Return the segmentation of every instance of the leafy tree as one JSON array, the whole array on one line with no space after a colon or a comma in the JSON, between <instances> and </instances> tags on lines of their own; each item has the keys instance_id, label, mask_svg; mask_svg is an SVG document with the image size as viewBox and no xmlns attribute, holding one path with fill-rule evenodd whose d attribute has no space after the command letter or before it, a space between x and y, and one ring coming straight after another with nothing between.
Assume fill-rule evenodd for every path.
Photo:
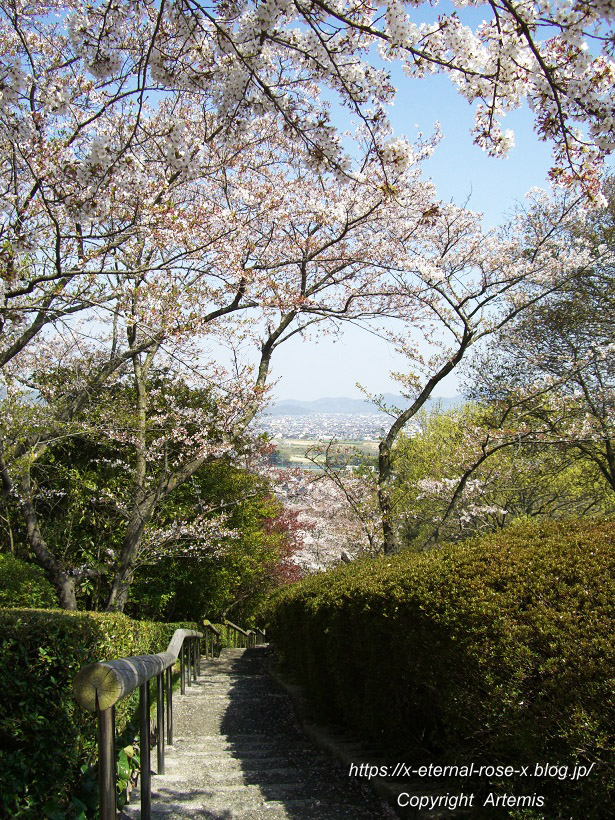
<instances>
[{"instance_id":1,"label":"leafy tree","mask_svg":"<svg viewBox=\"0 0 615 820\"><path fill-rule=\"evenodd\" d=\"M155 486L166 474L167 466L186 458L186 438L207 441L211 455L171 492L160 492L150 516L144 523L131 570L152 579L158 574L162 584L160 603L148 598L154 585L143 586L143 604L150 615L181 617L173 597L186 580L194 588L185 602L193 618L213 606L222 613L236 598L248 605L273 580L291 545L284 527L277 527L282 510L264 480L240 467L236 457L224 456L225 448L217 449L221 434L216 428L217 408L210 391L185 384L167 372L151 372L143 386L149 398L143 427L139 429L139 415L135 413L136 387L127 376L112 383L75 418L74 432L47 444L43 455L30 466L34 512L49 551L69 569L75 582L77 599L89 608L100 609L107 605L135 498L135 477L144 454L148 452L150 480ZM67 380L69 372L50 373L46 382ZM21 551L29 555L27 534L21 528ZM17 501L8 496L6 510L13 518ZM236 441L247 455L258 443Z\"/></svg>"},{"instance_id":2,"label":"leafy tree","mask_svg":"<svg viewBox=\"0 0 615 820\"><path fill-rule=\"evenodd\" d=\"M541 520L575 518L585 515L603 517L615 513L615 502L591 461L572 458L565 448L546 446L523 435L512 438L490 408L468 403L461 407L444 413L436 412L423 416L420 432L412 437L402 437L395 450L395 509L403 544L419 550L443 541L464 539L471 536L508 527L516 521L527 519Z\"/></svg>"},{"instance_id":3,"label":"leafy tree","mask_svg":"<svg viewBox=\"0 0 615 820\"><path fill-rule=\"evenodd\" d=\"M611 490L615 492L615 366L612 353L615 348L615 336L611 319L615 305L615 178L605 179L603 190L609 204L606 209L570 226L571 240L588 244L593 250L593 264L581 274L573 276L561 287L518 317L504 333L496 335L487 351L477 358L471 373L470 386L473 395L498 407L505 414L509 431L514 434L532 435L537 442L566 451L568 458L591 463Z\"/></svg>"},{"instance_id":4,"label":"leafy tree","mask_svg":"<svg viewBox=\"0 0 615 820\"><path fill-rule=\"evenodd\" d=\"M407 365L402 372L394 374L409 405L404 409L382 406L391 418L391 425L379 445L378 476L378 501L380 509L384 552L394 552L399 548L393 503L393 448L404 428L418 413L443 379L466 361L474 350L483 348L493 338L502 339L511 325L552 293L559 291L570 280L590 271L597 260L589 242L579 241L572 231L587 212L579 200L571 201L567 196L550 202L545 195L534 192L528 214L518 214L509 225L496 231L484 232L476 215L453 206L441 207L430 216L430 234L423 239L418 239L412 249L415 255L394 278L393 292L406 309L396 314L403 322L402 329L396 328L387 334L399 352L405 356ZM432 347L433 355L423 354L416 340L416 329ZM608 247L599 253L609 256Z\"/></svg>"},{"instance_id":5,"label":"leafy tree","mask_svg":"<svg viewBox=\"0 0 615 820\"><path fill-rule=\"evenodd\" d=\"M221 461L204 467L170 499L161 512L161 517L170 523L198 510L204 498L226 512L226 526L230 532L208 553L192 557L188 551L183 557L171 556L145 563L137 569L127 612L145 613L151 618L165 620L205 617L230 617L245 623L257 605L273 587L297 575L294 566L288 559L294 547L291 530L284 516L282 505L273 497L265 479Z\"/></svg>"}]
</instances>

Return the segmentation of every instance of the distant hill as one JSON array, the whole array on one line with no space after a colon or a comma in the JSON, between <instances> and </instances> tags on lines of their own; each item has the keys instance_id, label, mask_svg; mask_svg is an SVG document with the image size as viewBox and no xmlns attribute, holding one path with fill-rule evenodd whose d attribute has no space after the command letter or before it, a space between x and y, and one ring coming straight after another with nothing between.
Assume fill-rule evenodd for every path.
<instances>
[{"instance_id":1,"label":"distant hill","mask_svg":"<svg viewBox=\"0 0 615 820\"><path fill-rule=\"evenodd\" d=\"M265 410L264 415L273 416L306 415L319 414L355 414L378 413L380 409L372 402L365 399L356 399L345 397L336 397L332 398L325 398L309 401L303 401L291 399L279 401ZM440 397L429 399L425 406L428 411L438 404L444 411L465 401L461 395L450 397ZM384 394L384 401L386 405L406 409L410 404L409 400L401 396L393 394Z\"/></svg>"}]
</instances>

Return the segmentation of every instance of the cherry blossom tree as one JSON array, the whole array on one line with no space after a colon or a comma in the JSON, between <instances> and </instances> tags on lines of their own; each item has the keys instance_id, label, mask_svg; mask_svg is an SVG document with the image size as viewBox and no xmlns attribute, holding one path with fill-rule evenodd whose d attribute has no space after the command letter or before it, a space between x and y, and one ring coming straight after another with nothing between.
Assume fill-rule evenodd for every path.
<instances>
[{"instance_id":1,"label":"cherry blossom tree","mask_svg":"<svg viewBox=\"0 0 615 820\"><path fill-rule=\"evenodd\" d=\"M477 4L485 17L477 25L464 0L438 14L421 14L423 4L390 0L382 6L341 2L203 2L199 0L99 2L85 6L72 0L52 0L44 3L4 3L1 8L3 130L15 146L6 166L27 165L34 183L26 197L17 194L16 212L24 216L35 200L52 201L58 194L83 216L105 207L106 193L132 188L143 172L132 153L150 140L164 137L168 167L180 175L198 161L199 150L173 116L174 104L191 98L201 107L207 141L218 140L249 125L250 120L270 111L315 163L331 163L347 173L351 164L319 91L325 86L359 118L365 139L382 155L405 151L404 143L387 140L386 107L396 94L385 69L374 67L375 49L383 60L399 60L410 77L417 78L436 71L448 74L460 93L476 106L475 140L494 154L503 154L512 143L512 135L500 127L503 116L527 99L534 112L539 136L555 143L555 176L569 175L594 185L596 165L612 149L613 117L612 9L609 3L550 3L492 2ZM171 117L158 118L158 100L170 103ZM113 139L111 124L121 126ZM587 134L575 126L586 122ZM49 148L40 152L41 138Z\"/></svg>"},{"instance_id":2,"label":"cherry blossom tree","mask_svg":"<svg viewBox=\"0 0 615 820\"><path fill-rule=\"evenodd\" d=\"M7 297L5 315L14 325L4 356L21 367L53 341L32 348L33 339L50 322L66 340L77 331L71 317L87 308L93 312L80 322L83 333L97 336L98 349L86 355L80 341L81 380L53 401L55 423L71 424L90 396L125 365L131 367L137 396L144 393L155 358L168 353L188 361L203 383L227 390L228 376L199 362L198 340L216 338L233 346L238 356L230 394L243 397L228 413L228 440L237 439L262 402L273 353L287 339L329 323L396 317L425 332L441 323L453 336L456 349L442 358L412 407L417 411L436 384L482 335L496 309L508 299L510 316L521 309L519 293L532 280L536 289L555 274L545 270L548 253L541 245L529 262L514 242L482 236L476 216L436 202L432 187L418 178L418 164L434 144L390 139L382 106L391 95L383 76L356 56L373 41L389 42L393 19L362 21L363 10L346 22L343 10L274 11L274 29L259 24L259 47L249 28L264 9L208 9L187 4L159 5L132 3L78 8L60 6L57 20L30 8L2 18L9 56L4 133L8 151L5 238ZM363 119L357 137L364 148L355 164L342 156L341 146L317 100L316 82L330 83ZM148 476L142 463L136 483L138 497L115 594L123 606L143 527L156 505L156 492L138 484ZM380 498L387 548L391 548L387 495L390 446L410 415L399 417L381 450ZM296 13L315 32L331 34L316 60L301 45L304 32L289 28ZM208 454L204 439L193 454L164 486L171 493ZM240 362L241 345L257 345L257 360L251 371ZM448 63L434 48L434 64L458 74L466 70ZM102 336L93 328L105 310L108 329ZM425 31L425 47L449 35ZM406 330L394 340L412 357ZM8 459L23 464L23 443ZM16 486L7 468L3 473L7 492ZM33 440L37 449L46 446L39 428ZM142 431L146 400L137 410ZM400 46L417 61L429 58ZM27 505L30 488L24 484L21 501ZM573 142L566 138L573 166ZM51 248L48 260L40 249Z\"/></svg>"},{"instance_id":3,"label":"cherry blossom tree","mask_svg":"<svg viewBox=\"0 0 615 820\"><path fill-rule=\"evenodd\" d=\"M378 550L374 545L379 529L376 496L367 492L363 476L347 474L343 475L339 468L329 469L321 464L318 470L291 469L268 469L267 474L272 482L276 495L283 503L286 510L293 516L300 535L300 543L291 557L291 561L304 575L318 572L344 561L352 560L360 555L373 555Z\"/></svg>"},{"instance_id":4,"label":"cherry blossom tree","mask_svg":"<svg viewBox=\"0 0 615 820\"><path fill-rule=\"evenodd\" d=\"M222 442L216 442L203 420L199 426L202 436L182 444L181 455L161 480L159 468L150 478L145 443L147 371L159 349L156 345L132 358L140 429L136 446L135 501L107 608L124 608L144 530L160 501L192 476L208 459L219 457L219 447L237 448L248 425L262 404L274 350L293 336L326 322L359 321L386 314L397 308L391 298L389 276L400 250L401 240L426 229L425 211L434 208L432 186L421 182L414 166L388 172L396 184L395 197L377 164L366 181L357 181L329 192L323 173L297 168L266 172L259 166L253 174L245 167L235 186L229 183L224 192L235 213L247 212L250 224L234 237L239 246L234 257L228 239L223 243L224 264L217 260L212 271L216 281L239 277L231 311L214 310L209 314L189 312L181 333L192 339L200 326L237 347L236 370L230 375L199 362L198 371L204 385L216 386L227 419L215 427L226 432ZM255 345L260 353L254 366L240 365L240 346L247 343ZM171 412L165 426L181 438L185 431L180 416ZM131 318L129 344L139 344L138 323ZM181 355L196 363L199 357L184 350ZM165 309L156 312L161 316L178 315ZM147 307L151 311L151 290L146 292ZM256 311L257 321L244 317ZM185 301L185 290L181 288L180 305ZM205 290L207 300L212 298L211 288ZM153 459L159 462L164 453L158 452ZM254 207L255 200L265 206ZM235 323L233 313L240 313Z\"/></svg>"},{"instance_id":5,"label":"cherry blossom tree","mask_svg":"<svg viewBox=\"0 0 615 820\"><path fill-rule=\"evenodd\" d=\"M339 180L360 178L364 155L403 164L413 152L407 141L390 133L386 109L396 94L385 69L374 67L375 49L383 60L399 60L412 79L443 70L476 109L475 140L493 154L505 155L513 136L500 126L504 114L527 100L535 113L538 135L554 143L554 180L568 184L576 181L595 197L601 162L613 147L612 10L608 4L487 2L480 7L490 18L475 26L463 23L465 0L426 23L413 19L422 5L391 1L380 7L342 2L291 4L277 1L203 4L196 0L77 3L54 0L42 3L13 2L0 4L0 120L2 215L0 225L1 333L0 363L9 359L45 325L102 299L100 274L114 267L114 253L149 208L162 221L166 191L211 169L210 148L238 151L267 115L282 129L312 167L335 169ZM360 123L355 137L365 150L347 150L320 92L326 86Z\"/></svg>"},{"instance_id":6,"label":"cherry blossom tree","mask_svg":"<svg viewBox=\"0 0 615 820\"><path fill-rule=\"evenodd\" d=\"M495 154L504 154L513 137L499 125L504 114L527 99L535 112L538 134L555 144L554 180L566 183L576 180L595 197L602 158L612 150L613 114L612 12L609 5L490 3L481 8L492 17L474 28L461 22L466 2L428 22L414 22L415 8L393 0L382 9L344 4L227 3L115 1L88 4L54 1L40 4L10 3L0 5L0 140L2 144L2 215L0 245L2 290L0 363L14 356L44 325L107 298L100 275L115 268L114 254L149 209L148 221L165 220L165 196L177 184L211 172L211 149L237 153L267 117L282 128L310 165L335 170L339 180L361 178L366 156L394 165L408 162L414 151L406 140L391 135L385 111L395 94L385 70L373 66L372 54L377 47L385 60L401 60L411 78L444 70L468 100L477 103L476 141ZM326 86L356 115L359 127L355 137L366 150L346 152L319 91ZM587 133L574 127L586 123Z\"/></svg>"},{"instance_id":7,"label":"cherry blossom tree","mask_svg":"<svg viewBox=\"0 0 615 820\"><path fill-rule=\"evenodd\" d=\"M17 497L28 526L29 545L54 580L66 606L75 607L74 580L51 554L36 516L30 473L32 464L43 455L51 439L81 431L91 435L93 430L131 452L126 468L133 475L133 493L123 512L127 521L108 606L123 609L139 556L173 540L168 532L155 535L149 526L160 503L209 461L243 448L245 430L264 400L272 355L285 340L323 324L364 320L396 310L389 278L405 239L425 232L434 203L432 186L420 180L417 165L431 144L417 145L414 163L392 161L386 177L379 162L366 163L367 178L333 188L330 175L303 167L284 135L241 152L235 164L226 161L206 179L201 177L167 195L164 214L136 223L114 253L116 271L106 274L106 300L70 322L68 313L52 332L31 341L4 368L9 377L41 396L28 435L15 437L8 416L4 439L3 488ZM212 397L202 408L180 406L170 398L165 402L150 381L162 369ZM233 370L225 371L206 350L213 342L233 345L236 355ZM112 396L119 380L130 381L133 407L122 414ZM108 410L97 410L95 424L91 417L92 398L108 395ZM242 362L242 347L253 345L256 361ZM220 412L210 419L212 403Z\"/></svg>"},{"instance_id":8,"label":"cherry blossom tree","mask_svg":"<svg viewBox=\"0 0 615 820\"><path fill-rule=\"evenodd\" d=\"M505 333L507 327L525 312L562 287L565 282L591 272L596 260L595 250L570 230L578 221L582 201L566 199L549 203L547 196L536 192L529 216L520 215L507 230L483 233L477 216L453 206L442 206L433 214L432 229L425 246L418 243L408 248L409 256L405 270L397 278L396 285L401 304L417 304L422 311L410 318L402 332L387 334L409 361L408 372L395 374L410 405L402 411L387 407L393 422L380 445L379 458L379 501L383 524L383 547L385 552L395 551L398 547L391 492L393 479L392 449L403 428L423 406L437 385L462 362L473 348L484 344L489 337ZM412 336L418 326L424 339L432 341L434 353L431 357L421 354ZM599 254L608 254L606 247Z\"/></svg>"},{"instance_id":9,"label":"cherry blossom tree","mask_svg":"<svg viewBox=\"0 0 615 820\"><path fill-rule=\"evenodd\" d=\"M572 276L563 287L519 317L504 336L495 337L488 350L474 362L469 380L470 388L476 396L496 407L506 408L510 435L522 427L546 447L563 448L572 458L593 464L611 490L615 489L615 469L613 415L615 404L615 374L612 361L612 352L615 341L612 330L614 253L613 236L614 195L612 178L607 178L602 186L610 207L598 213L590 213L571 227L571 235L577 242L586 241L593 252L593 265L581 276Z\"/></svg>"}]
</instances>

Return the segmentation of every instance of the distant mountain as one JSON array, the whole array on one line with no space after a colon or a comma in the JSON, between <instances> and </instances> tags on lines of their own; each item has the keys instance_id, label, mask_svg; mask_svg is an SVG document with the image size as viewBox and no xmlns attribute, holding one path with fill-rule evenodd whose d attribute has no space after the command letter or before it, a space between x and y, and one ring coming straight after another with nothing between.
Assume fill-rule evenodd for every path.
<instances>
[{"instance_id":1,"label":"distant mountain","mask_svg":"<svg viewBox=\"0 0 615 820\"><path fill-rule=\"evenodd\" d=\"M379 409L374 403L366 399L356 399L345 397L336 397L334 398L325 398L309 401L303 401L291 399L279 401L265 410L264 415L275 416L325 414L355 414L378 413ZM457 395L452 397L440 397L428 399L425 406L428 411L439 405L443 410L447 410L456 405L462 404L464 400L462 396ZM384 394L384 403L388 406L394 406L405 410L410 404L409 400L401 396L393 394Z\"/></svg>"}]
</instances>

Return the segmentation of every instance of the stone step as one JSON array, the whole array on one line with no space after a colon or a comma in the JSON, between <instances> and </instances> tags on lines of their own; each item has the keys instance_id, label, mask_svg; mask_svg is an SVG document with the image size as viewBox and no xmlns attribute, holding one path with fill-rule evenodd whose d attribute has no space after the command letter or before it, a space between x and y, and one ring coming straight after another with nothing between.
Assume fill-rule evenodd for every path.
<instances>
[{"instance_id":1,"label":"stone step","mask_svg":"<svg viewBox=\"0 0 615 820\"><path fill-rule=\"evenodd\" d=\"M202 750L210 753L231 754L238 756L245 755L265 754L270 756L276 754L295 754L305 752L309 752L311 748L293 738L291 742L285 744L283 751L280 747L282 736L278 736L278 742L271 742L267 736L263 735L260 743L258 739L248 741L242 740L235 742L232 739L226 742L220 743L218 738L214 735L202 736L202 742L188 741L178 742L172 747L165 747L170 753L177 754Z\"/></svg>"},{"instance_id":2,"label":"stone step","mask_svg":"<svg viewBox=\"0 0 615 820\"><path fill-rule=\"evenodd\" d=\"M312 781L339 783L339 772L328 770L325 765L305 766L298 761L293 765L270 767L263 765L247 767L242 765L236 766L231 763L225 762L213 767L190 758L190 772L187 771L183 761L167 761L164 776L155 775L156 780L162 781L162 777L175 781L182 779L188 779L192 782L202 784L237 785L244 783L249 784L294 783L302 783L308 776Z\"/></svg>"},{"instance_id":3,"label":"stone step","mask_svg":"<svg viewBox=\"0 0 615 820\"><path fill-rule=\"evenodd\" d=\"M270 755L252 755L248 757L235 757L231 755L223 756L206 752L194 751L190 755L196 765L201 765L215 770L242 771L248 772L257 771L268 771L289 768L293 769L300 766L306 770L315 771L321 770L329 771L331 767L329 762L324 762L315 754L311 758L306 755L297 755L281 757L274 757ZM182 765L182 760L172 757L166 757L166 770L171 771L176 767Z\"/></svg>"},{"instance_id":4,"label":"stone step","mask_svg":"<svg viewBox=\"0 0 615 820\"><path fill-rule=\"evenodd\" d=\"M233 795L224 795L193 791L171 796L152 792L152 818L206 818L230 820L255 820L259 818L278 818L282 820L371 820L377 818L394 818L395 814L387 815L375 814L368 802L364 805L357 801L304 798L265 799L258 795L244 792ZM121 817L136 820L141 817L138 793L122 811Z\"/></svg>"},{"instance_id":5,"label":"stone step","mask_svg":"<svg viewBox=\"0 0 615 820\"><path fill-rule=\"evenodd\" d=\"M317 752L307 749L288 750L282 759L274 756L280 750L273 747L260 747L237 749L232 746L226 749L215 747L208 748L204 746L192 745L183 750L181 756L168 751L166 761L176 763L188 756L193 759L207 765L218 765L224 760L236 761L240 765L261 767L269 765L278 760L287 764L299 765L322 759Z\"/></svg>"},{"instance_id":6,"label":"stone step","mask_svg":"<svg viewBox=\"0 0 615 820\"><path fill-rule=\"evenodd\" d=\"M324 773L298 767L266 771L261 770L254 772L215 771L193 767L188 772L180 767L156 778L155 790L161 790L172 785L184 784L192 788L215 789L217 794L221 794L226 790L240 789L244 786L255 786L272 799L279 799L283 796L291 796L297 793L304 797L317 798L339 794L342 798L348 791L348 785L339 777L328 776Z\"/></svg>"},{"instance_id":7,"label":"stone step","mask_svg":"<svg viewBox=\"0 0 615 820\"><path fill-rule=\"evenodd\" d=\"M305 776L311 777L311 782L335 784L328 775L329 774L324 767L318 768L312 768L292 767L264 769L264 768L248 770L224 768L216 769L204 768L196 774L192 773L189 775L183 774L181 766L177 768L167 768L165 775L165 784L172 782L188 781L196 785L221 786L249 785L268 786L272 784L303 784Z\"/></svg>"},{"instance_id":8,"label":"stone step","mask_svg":"<svg viewBox=\"0 0 615 820\"><path fill-rule=\"evenodd\" d=\"M216 734L203 739L203 736L193 737L182 735L174 737L174 748L195 746L201 744L201 738L209 747L232 748L268 748L272 749L279 748L280 738L285 738L285 748L312 749L314 748L307 740L298 733L289 738L282 731L275 733L266 734L262 732L238 734Z\"/></svg>"},{"instance_id":9,"label":"stone step","mask_svg":"<svg viewBox=\"0 0 615 820\"><path fill-rule=\"evenodd\" d=\"M178 803L152 806L152 818L162 818L166 820L188 820L188 818L197 818L201 820L374 820L374 815L370 809L359 806L350 806L346 803L334 803L330 802L325 805L321 801L305 800L268 801L248 807L231 807L217 806L210 802L198 799ZM130 803L122 813L122 818L140 818L140 810Z\"/></svg>"}]
</instances>

